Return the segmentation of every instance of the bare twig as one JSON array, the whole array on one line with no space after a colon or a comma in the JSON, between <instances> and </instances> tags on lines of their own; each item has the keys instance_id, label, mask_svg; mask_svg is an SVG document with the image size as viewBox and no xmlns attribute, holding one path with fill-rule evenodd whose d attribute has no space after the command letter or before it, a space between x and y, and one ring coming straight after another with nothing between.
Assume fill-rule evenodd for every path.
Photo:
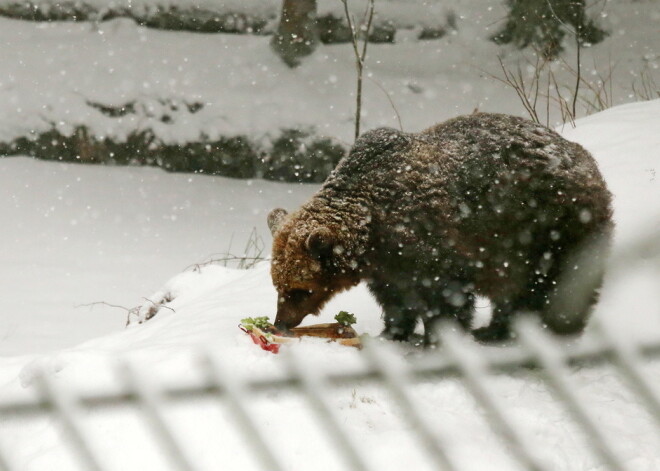
<instances>
[{"instance_id":1,"label":"bare twig","mask_svg":"<svg viewBox=\"0 0 660 471\"><path fill-rule=\"evenodd\" d=\"M184 271L190 270L199 271L203 267L210 265L217 264L227 267L229 262L237 262L236 267L240 269L248 269L252 268L259 262L266 260L266 256L262 255L265 249L265 244L263 240L258 234L254 227L249 236L244 250L243 255L235 255L230 252L233 235L228 250L225 252L210 255L208 260L200 263L195 263L186 267Z\"/></svg>"},{"instance_id":2,"label":"bare twig","mask_svg":"<svg viewBox=\"0 0 660 471\"><path fill-rule=\"evenodd\" d=\"M390 95L386 89L378 82L371 77L366 76L385 94L395 114L400 130L403 131L403 127L401 118L398 110Z\"/></svg>"},{"instance_id":3,"label":"bare twig","mask_svg":"<svg viewBox=\"0 0 660 471\"><path fill-rule=\"evenodd\" d=\"M552 14L557 21L563 26L572 34L577 37L578 36L576 30L563 21L562 21L553 8L551 0L546 0L548 6Z\"/></svg>"},{"instance_id":4,"label":"bare twig","mask_svg":"<svg viewBox=\"0 0 660 471\"><path fill-rule=\"evenodd\" d=\"M608 68L604 73L600 71L595 61L593 66L597 80L593 81L588 80L583 74L580 53L582 46L578 41L578 58L577 65L573 66L561 57L558 61L562 70L571 74L575 80L575 86L560 85L549 60L537 50L535 62L527 61L533 72L530 77L525 77L519 64L514 71L503 63L502 57L498 58L502 72L502 76L497 76L482 70L487 75L512 88L530 117L535 122L540 123L540 112L539 106L545 98L545 124L549 126L551 103L556 103L563 123L569 123L574 127L578 112L578 103L583 104L586 115L612 107L613 100L612 91L612 77L615 66L610 59ZM546 73L545 93L541 91L544 69Z\"/></svg>"},{"instance_id":5,"label":"bare twig","mask_svg":"<svg viewBox=\"0 0 660 471\"><path fill-rule=\"evenodd\" d=\"M96 302L88 303L75 306L77 308L84 307L88 307L92 308L98 305L103 305L109 307L121 309L127 312L127 314L125 326L128 326L130 323L131 316L139 316L140 305L132 308L127 308L124 306L112 304L104 301L98 301Z\"/></svg>"},{"instance_id":6,"label":"bare twig","mask_svg":"<svg viewBox=\"0 0 660 471\"><path fill-rule=\"evenodd\" d=\"M351 35L351 41L354 53L357 73L356 108L355 121L355 139L359 138L360 130L360 122L362 98L363 70L367 52L368 40L374 13L374 0L368 0L367 7L361 24L364 25L366 20L366 26L360 28L364 31L362 50L360 53L358 41L359 35L356 29L354 21L350 14L348 6L348 0L340 0L344 6L344 10Z\"/></svg>"},{"instance_id":7,"label":"bare twig","mask_svg":"<svg viewBox=\"0 0 660 471\"><path fill-rule=\"evenodd\" d=\"M576 108L577 100L579 93L579 89L581 78L581 42L576 32L575 36L576 46L576 70L577 68L575 89L573 93L572 108L572 116L576 118Z\"/></svg>"},{"instance_id":8,"label":"bare twig","mask_svg":"<svg viewBox=\"0 0 660 471\"><path fill-rule=\"evenodd\" d=\"M590 92L594 96L588 97L583 94L577 97L585 106L586 113L590 114L596 111L602 111L612 106L613 99L612 84L612 76L616 65L612 65L611 57L608 62L608 69L607 76L598 71L598 67L594 59L593 67L599 82L595 84L587 80L579 71L575 69L562 58L561 63L567 71L580 81L586 90Z\"/></svg>"},{"instance_id":9,"label":"bare twig","mask_svg":"<svg viewBox=\"0 0 660 471\"><path fill-rule=\"evenodd\" d=\"M571 113L574 120L577 115L576 110L577 99L579 94L579 90L581 79L581 48L582 46L578 30L570 27L568 24L561 20L555 11L550 0L546 0L549 8L554 18L575 37L576 45L576 68L577 70L575 88L573 94ZM581 25L581 22L577 23Z\"/></svg>"},{"instance_id":10,"label":"bare twig","mask_svg":"<svg viewBox=\"0 0 660 471\"><path fill-rule=\"evenodd\" d=\"M541 62L537 59L533 81L530 90L536 90L533 94L528 94L521 68L518 65L517 73L512 72L505 66L501 56L498 59L504 78L499 77L484 71L486 74L495 79L514 89L522 104L533 121L540 124L540 121L536 110L540 76L540 70L544 67L545 61ZM532 101L532 95L534 96Z\"/></svg>"},{"instance_id":11,"label":"bare twig","mask_svg":"<svg viewBox=\"0 0 660 471\"><path fill-rule=\"evenodd\" d=\"M171 302L172 300L171 298L167 297L162 300L158 302L154 302L148 298L144 297L141 299L143 299L159 309L162 307L171 311L176 314L176 311L172 308L163 304L163 302Z\"/></svg>"},{"instance_id":12,"label":"bare twig","mask_svg":"<svg viewBox=\"0 0 660 471\"><path fill-rule=\"evenodd\" d=\"M650 72L647 65L645 69L641 71L638 79L633 80L631 87L634 95L636 99L648 101L653 99L660 98L660 86L655 81L652 74ZM639 84L636 83L639 79Z\"/></svg>"},{"instance_id":13,"label":"bare twig","mask_svg":"<svg viewBox=\"0 0 660 471\"><path fill-rule=\"evenodd\" d=\"M217 264L222 264L223 266L227 266L229 262L238 262L239 268L249 265L249 267L253 266L254 263L267 259L263 257L256 257L238 256L229 254L218 258L211 258L204 262L199 263L191 265L186 269L193 267L193 271L199 271L203 267L210 265Z\"/></svg>"},{"instance_id":14,"label":"bare twig","mask_svg":"<svg viewBox=\"0 0 660 471\"><path fill-rule=\"evenodd\" d=\"M151 304L151 305L147 310L146 314L142 320L139 315L144 305L137 308L138 322L139 323L145 322L156 316L159 311L161 307L170 310L174 313L177 312L172 308L163 304L168 303L174 300L174 298L169 292L163 295L159 301L154 301L145 297L141 298ZM127 319L127 326L130 321L130 313L129 315L129 319Z\"/></svg>"},{"instance_id":15,"label":"bare twig","mask_svg":"<svg viewBox=\"0 0 660 471\"><path fill-rule=\"evenodd\" d=\"M572 127L575 127L575 116L571 114L571 110L566 99L563 96L554 73L550 69L549 74L551 79L555 90L556 97L552 97L548 96L548 100L552 100L556 101L559 106L560 111L563 124L570 121Z\"/></svg>"},{"instance_id":16,"label":"bare twig","mask_svg":"<svg viewBox=\"0 0 660 471\"><path fill-rule=\"evenodd\" d=\"M109 307L121 309L125 311L130 312L133 308L129 309L124 306L112 304L104 301L96 301L98 302L94 302L82 304L75 306L76 308L87 307L93 308L94 307L98 305L103 305Z\"/></svg>"},{"instance_id":17,"label":"bare twig","mask_svg":"<svg viewBox=\"0 0 660 471\"><path fill-rule=\"evenodd\" d=\"M546 126L550 126L550 91L551 83L550 70L548 70L547 77L546 99Z\"/></svg>"},{"instance_id":18,"label":"bare twig","mask_svg":"<svg viewBox=\"0 0 660 471\"><path fill-rule=\"evenodd\" d=\"M362 52L361 57L361 61L363 65L366 58L368 43L368 39L369 33L371 29L373 19L374 11L374 0L369 0L365 10L364 17L367 17L367 23L364 29L365 36L364 37Z\"/></svg>"}]
</instances>

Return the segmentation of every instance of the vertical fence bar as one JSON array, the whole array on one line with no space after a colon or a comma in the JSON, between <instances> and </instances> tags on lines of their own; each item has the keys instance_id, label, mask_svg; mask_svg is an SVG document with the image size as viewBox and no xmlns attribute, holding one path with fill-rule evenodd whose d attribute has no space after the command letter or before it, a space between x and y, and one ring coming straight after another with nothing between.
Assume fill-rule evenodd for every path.
<instances>
[{"instance_id":1,"label":"vertical fence bar","mask_svg":"<svg viewBox=\"0 0 660 471\"><path fill-rule=\"evenodd\" d=\"M8 461L4 458L4 454L0 453L0 471L11 471L11 469Z\"/></svg>"},{"instance_id":2,"label":"vertical fence bar","mask_svg":"<svg viewBox=\"0 0 660 471\"><path fill-rule=\"evenodd\" d=\"M383 377L385 384L397 404L403 412L403 416L421 440L422 444L431 458L437 470L453 471L457 469L450 460L439 439L421 415L403 384L413 385L412 376L409 370L400 368L396 370L384 361L381 354L371 341L365 342L363 352L366 359L379 375Z\"/></svg>"},{"instance_id":3,"label":"vertical fence bar","mask_svg":"<svg viewBox=\"0 0 660 471\"><path fill-rule=\"evenodd\" d=\"M103 471L103 467L100 460L97 458L87 440L88 435L80 418L80 411L75 398L57 385L48 372L41 368L39 368L35 377L37 387L44 401L50 405L62 424L64 433L73 447L84 467L85 471Z\"/></svg>"},{"instance_id":4,"label":"vertical fence bar","mask_svg":"<svg viewBox=\"0 0 660 471\"><path fill-rule=\"evenodd\" d=\"M163 396L160 392L143 378L139 377L138 373L128 361L124 360L121 364L118 372L132 393L134 393L154 434L160 442L164 450L169 457L172 463L179 469L183 471L195 471L196 468L185 454L181 446L173 435L162 412Z\"/></svg>"},{"instance_id":5,"label":"vertical fence bar","mask_svg":"<svg viewBox=\"0 0 660 471\"><path fill-rule=\"evenodd\" d=\"M468 347L452 325L445 325L438 333L444 350L457 365L463 377L463 382L486 413L486 417L496 434L503 437L510 446L513 454L529 471L550 471L547 465L537 456L532 451L530 446L508 417L503 406L487 385L488 370L483 357Z\"/></svg>"},{"instance_id":6,"label":"vertical fence bar","mask_svg":"<svg viewBox=\"0 0 660 471\"><path fill-rule=\"evenodd\" d=\"M586 434L592 448L603 461L608 468L614 471L624 471L626 467L621 459L613 452L601 430L582 405L579 398L574 392L564 370L565 364L560 351L538 324L529 319L522 319L516 324L519 341L534 355L541 366L539 372L554 391L556 395L565 406L569 413Z\"/></svg>"},{"instance_id":7,"label":"vertical fence bar","mask_svg":"<svg viewBox=\"0 0 660 471\"><path fill-rule=\"evenodd\" d=\"M0 448L0 471L10 471L18 469L18 467L17 466L13 466L12 461L8 458L8 454L5 451L4 446Z\"/></svg>"},{"instance_id":8,"label":"vertical fence bar","mask_svg":"<svg viewBox=\"0 0 660 471\"><path fill-rule=\"evenodd\" d=\"M331 439L335 442L336 447L340 452L351 471L368 471L368 467L364 458L348 437L347 433L343 430L332 411L331 406L324 400L324 391L328 389L324 385L324 380L311 369L303 369L294 353L290 351L285 357L287 360L290 373L300 386L304 395L316 413Z\"/></svg>"},{"instance_id":9,"label":"vertical fence bar","mask_svg":"<svg viewBox=\"0 0 660 471\"><path fill-rule=\"evenodd\" d=\"M660 432L660 394L639 370L640 357L631 346L623 342L613 335L609 327L601 321L594 320L593 324L595 329L607 344L612 347L613 355L613 363L627 380L642 400L646 408L655 420Z\"/></svg>"},{"instance_id":10,"label":"vertical fence bar","mask_svg":"<svg viewBox=\"0 0 660 471\"><path fill-rule=\"evenodd\" d=\"M282 471L283 468L278 459L274 454L261 432L250 417L244 403L245 392L242 384L238 382L236 378L227 376L220 364L212 354L205 352L200 359L202 368L206 373L212 385L220 391L225 394L230 410L234 417L238 425L242 430L247 442L252 448L262 468L269 471Z\"/></svg>"}]
</instances>

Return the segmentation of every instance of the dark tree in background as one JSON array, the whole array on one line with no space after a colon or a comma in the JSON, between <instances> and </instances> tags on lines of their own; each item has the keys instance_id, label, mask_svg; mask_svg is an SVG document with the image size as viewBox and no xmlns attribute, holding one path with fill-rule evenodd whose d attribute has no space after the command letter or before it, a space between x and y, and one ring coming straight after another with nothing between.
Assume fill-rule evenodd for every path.
<instances>
[{"instance_id":1,"label":"dark tree in background","mask_svg":"<svg viewBox=\"0 0 660 471\"><path fill-rule=\"evenodd\" d=\"M300 59L312 53L315 49L319 40L319 35L316 20L317 5L315 0L283 0L281 16L277 32L272 38L271 45L275 51L288 66L295 67L300 63Z\"/></svg>"},{"instance_id":2,"label":"dark tree in background","mask_svg":"<svg viewBox=\"0 0 660 471\"><path fill-rule=\"evenodd\" d=\"M606 32L598 27L595 22L587 17L584 0L506 0L509 11L505 26L491 38L498 44L513 44L519 48L532 47L538 50L548 59L556 58L563 50L562 43L567 31L575 35L575 39L579 45L596 44L604 39Z\"/></svg>"}]
</instances>

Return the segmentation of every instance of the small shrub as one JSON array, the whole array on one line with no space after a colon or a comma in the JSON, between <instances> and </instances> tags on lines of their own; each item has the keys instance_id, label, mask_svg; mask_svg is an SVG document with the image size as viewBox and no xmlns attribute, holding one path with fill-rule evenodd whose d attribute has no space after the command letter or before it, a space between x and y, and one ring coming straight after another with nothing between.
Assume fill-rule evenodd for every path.
<instances>
[{"instance_id":1,"label":"small shrub","mask_svg":"<svg viewBox=\"0 0 660 471\"><path fill-rule=\"evenodd\" d=\"M318 183L324 181L337 164L345 152L344 148L340 145L332 142L329 138L314 138L310 131L295 129L286 129L273 141L270 151L261 161L261 169L257 176L270 180L285 181L314 182Z\"/></svg>"},{"instance_id":2,"label":"small shrub","mask_svg":"<svg viewBox=\"0 0 660 471\"><path fill-rule=\"evenodd\" d=\"M218 175L236 178L252 178L256 176L256 164L258 156L254 146L246 136L235 136L231 137L222 137L214 141L209 141L204 138L199 142L190 143L183 145L160 145L156 150L157 157L156 164L169 171L180 172L198 172L213 175Z\"/></svg>"},{"instance_id":3,"label":"small shrub","mask_svg":"<svg viewBox=\"0 0 660 471\"><path fill-rule=\"evenodd\" d=\"M436 27L427 27L423 28L418 37L419 40L432 40L439 39L443 37L447 34L447 30L442 26Z\"/></svg>"},{"instance_id":4,"label":"small shrub","mask_svg":"<svg viewBox=\"0 0 660 471\"><path fill-rule=\"evenodd\" d=\"M130 18L140 25L159 29L208 33L265 34L268 23L275 18L275 11L263 10L259 16L228 10L220 6L213 9L194 7L181 8L174 5L165 6L161 5L154 8L124 7L110 3L106 9L77 0L59 2L36 2L32 1L22 2L16 1L3 4L0 8L0 16L38 22L53 21L97 22L118 18Z\"/></svg>"},{"instance_id":5,"label":"small shrub","mask_svg":"<svg viewBox=\"0 0 660 471\"><path fill-rule=\"evenodd\" d=\"M351 326L351 325L356 323L357 321L355 315L346 311L340 311L334 318L338 323L343 325L346 326Z\"/></svg>"},{"instance_id":6,"label":"small shrub","mask_svg":"<svg viewBox=\"0 0 660 471\"><path fill-rule=\"evenodd\" d=\"M317 18L317 25L321 42L327 44L350 43L352 40L351 31L345 18L338 18L331 14L328 14ZM374 43L395 43L396 27L391 21L380 21L374 23L371 27L369 33L369 42Z\"/></svg>"},{"instance_id":7,"label":"small shrub","mask_svg":"<svg viewBox=\"0 0 660 471\"><path fill-rule=\"evenodd\" d=\"M592 45L601 42L608 34L594 22L586 16L585 0L506 0L509 11L505 24L491 39L498 44L512 44L520 48L532 47L541 52L546 58L551 59L557 58L563 50L563 43L567 29L575 36L581 45Z\"/></svg>"}]
</instances>

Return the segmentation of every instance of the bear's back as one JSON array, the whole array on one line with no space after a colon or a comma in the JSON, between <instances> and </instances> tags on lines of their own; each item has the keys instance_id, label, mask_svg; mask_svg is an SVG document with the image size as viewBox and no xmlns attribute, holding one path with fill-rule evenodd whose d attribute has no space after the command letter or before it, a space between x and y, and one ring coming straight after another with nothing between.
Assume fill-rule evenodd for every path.
<instances>
[{"instance_id":1,"label":"bear's back","mask_svg":"<svg viewBox=\"0 0 660 471\"><path fill-rule=\"evenodd\" d=\"M417 134L403 133L393 129L383 128L367 132L359 138L349 155L344 158L326 182L319 194L333 206L346 199L369 209L377 232L390 237L389 228L411 228L418 236L406 238L412 242L427 238L446 237L448 231L475 248L495 234L505 234L514 230L535 233L542 227L579 222L580 214L590 213L591 224L602 225L611 218L610 195L591 155L579 145L566 140L554 131L525 119L499 114L478 113L449 120Z\"/></svg>"},{"instance_id":2,"label":"bear's back","mask_svg":"<svg viewBox=\"0 0 660 471\"><path fill-rule=\"evenodd\" d=\"M356 142L349 155L345 156L325 183L324 188L352 193L357 192L363 197L371 197L382 202L389 199L401 201L418 195L421 199L442 197L450 186L453 194L475 191L487 191L499 181L513 178L536 180L538 184L553 185L560 181L570 186L591 185L605 186L592 156L580 146L566 140L549 128L518 117L487 113L477 113L448 120L417 134L401 132L390 128L381 128L364 133Z\"/></svg>"}]
</instances>

